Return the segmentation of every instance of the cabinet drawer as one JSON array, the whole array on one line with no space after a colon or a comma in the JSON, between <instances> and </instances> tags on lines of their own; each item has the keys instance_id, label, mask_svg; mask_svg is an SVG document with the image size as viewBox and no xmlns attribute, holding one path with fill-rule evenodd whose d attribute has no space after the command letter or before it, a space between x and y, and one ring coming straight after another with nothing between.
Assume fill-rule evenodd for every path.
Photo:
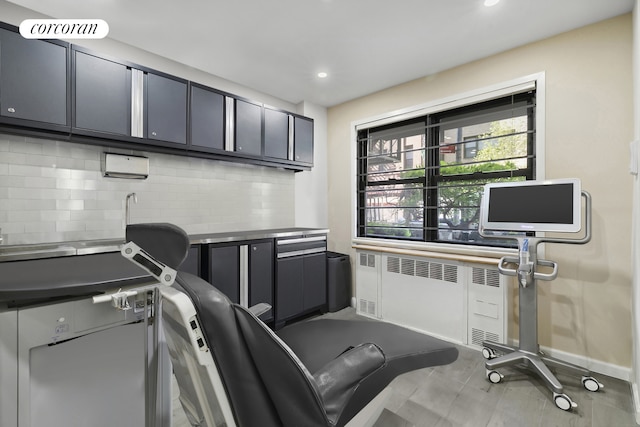
<instances>
[{"instance_id":1,"label":"cabinet drawer","mask_svg":"<svg viewBox=\"0 0 640 427\"><path fill-rule=\"evenodd\" d=\"M327 247L326 244L326 236L306 236L304 237L298 237L282 239L277 239L277 257L278 259L296 256L325 252Z\"/></svg>"}]
</instances>

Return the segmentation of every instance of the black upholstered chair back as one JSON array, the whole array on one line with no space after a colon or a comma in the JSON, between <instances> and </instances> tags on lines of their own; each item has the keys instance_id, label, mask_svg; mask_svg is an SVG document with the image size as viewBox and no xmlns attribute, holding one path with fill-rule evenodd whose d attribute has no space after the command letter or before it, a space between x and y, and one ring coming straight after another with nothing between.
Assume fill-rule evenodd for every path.
<instances>
[{"instance_id":1,"label":"black upholstered chair back","mask_svg":"<svg viewBox=\"0 0 640 427\"><path fill-rule=\"evenodd\" d=\"M238 425L247 427L258 426L279 426L283 425L258 372L237 321L234 307L227 297L210 284L195 276L179 272L176 288L186 293L193 302L204 330L205 337L229 397Z\"/></svg>"}]
</instances>

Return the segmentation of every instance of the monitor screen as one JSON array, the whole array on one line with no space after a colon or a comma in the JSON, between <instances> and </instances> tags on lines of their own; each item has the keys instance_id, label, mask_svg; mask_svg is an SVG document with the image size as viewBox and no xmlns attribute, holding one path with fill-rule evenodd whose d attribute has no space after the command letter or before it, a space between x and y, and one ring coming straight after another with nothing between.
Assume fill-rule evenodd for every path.
<instances>
[{"instance_id":1,"label":"monitor screen","mask_svg":"<svg viewBox=\"0 0 640 427\"><path fill-rule=\"evenodd\" d=\"M581 228L581 188L579 179L559 179L546 181L530 181L486 184L485 186L481 209L481 228L488 230L512 231L567 232L578 232Z\"/></svg>"}]
</instances>

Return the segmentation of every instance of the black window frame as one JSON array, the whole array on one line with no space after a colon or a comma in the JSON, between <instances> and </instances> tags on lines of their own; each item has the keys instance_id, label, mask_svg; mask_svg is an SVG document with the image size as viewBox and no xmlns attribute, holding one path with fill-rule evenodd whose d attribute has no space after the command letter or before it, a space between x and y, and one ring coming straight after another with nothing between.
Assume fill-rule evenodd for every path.
<instances>
[{"instance_id":1,"label":"black window frame","mask_svg":"<svg viewBox=\"0 0 640 427\"><path fill-rule=\"evenodd\" d=\"M498 180L533 180L536 176L536 89L531 89L460 107L439 111L400 121L357 130L357 212L356 237L361 238L392 239L414 242L461 244L480 246L511 246L511 240L493 240L480 237L477 232L477 222L474 229L470 223L465 230L447 230L441 220L438 191L456 184L470 188L479 186L485 182L494 182ZM523 110L526 111L526 132L513 131L505 136L526 135L526 156L517 157L520 162L526 162L526 167L491 171L478 171L470 173L441 173L447 166L442 164L440 151L442 138L440 132L451 127L450 123L463 119L472 121L477 120L487 113L500 115ZM369 179L373 174L368 168L372 155L368 152L371 135L379 135L397 129L421 125L424 129L424 176L403 177L401 172L386 180L374 181ZM422 189L422 227L411 225L387 227L367 224L367 195L379 188L383 190L385 185L403 185L414 185ZM484 146L486 140L460 137L454 144L464 158L466 143L475 142L478 147ZM472 206L461 206L462 209L475 209L474 218L477 214L480 202L477 195L477 203ZM476 163L495 163L492 159ZM398 155L402 154L400 144L398 142ZM417 205L411 209L419 209L419 200ZM507 158L500 160L511 161ZM452 238L455 233L458 237Z\"/></svg>"}]
</instances>

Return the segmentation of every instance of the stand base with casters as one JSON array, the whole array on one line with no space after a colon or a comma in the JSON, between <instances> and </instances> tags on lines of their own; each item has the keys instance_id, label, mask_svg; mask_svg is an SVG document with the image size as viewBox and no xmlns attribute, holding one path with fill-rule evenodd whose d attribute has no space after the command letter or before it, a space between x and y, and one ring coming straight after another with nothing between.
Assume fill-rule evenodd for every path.
<instances>
[{"instance_id":1,"label":"stand base with casters","mask_svg":"<svg viewBox=\"0 0 640 427\"><path fill-rule=\"evenodd\" d=\"M596 392L603 388L602 384L592 377L590 372L582 367L537 353L528 352L514 347L485 340L483 344L482 354L487 360L485 364L487 380L495 384L500 383L504 377L497 369L501 367L517 364L524 366L538 375L553 392L553 400L558 408L567 411L578 406L564 392L562 385L548 367L560 368L581 376L581 381L585 389L591 392ZM507 354L498 357L496 351Z\"/></svg>"}]
</instances>

